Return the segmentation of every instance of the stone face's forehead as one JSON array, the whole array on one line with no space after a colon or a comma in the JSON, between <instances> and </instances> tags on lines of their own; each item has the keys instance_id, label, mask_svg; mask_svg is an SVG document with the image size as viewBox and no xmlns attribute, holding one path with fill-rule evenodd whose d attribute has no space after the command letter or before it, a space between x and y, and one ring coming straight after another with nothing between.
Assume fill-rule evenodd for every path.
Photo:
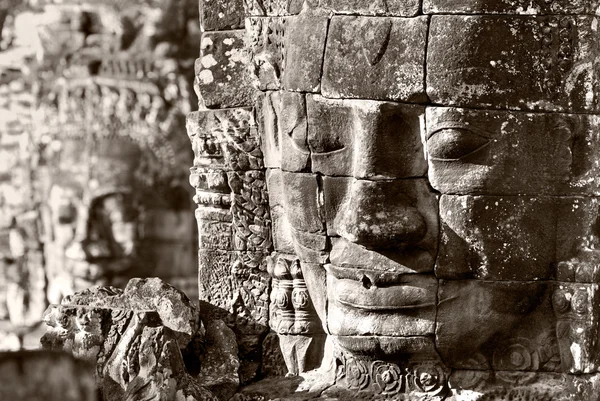
<instances>
[{"instance_id":1,"label":"stone face's forehead","mask_svg":"<svg viewBox=\"0 0 600 401\"><path fill-rule=\"evenodd\" d=\"M598 69L594 50L597 46L596 33L598 21L594 16L461 16L443 15L431 17L427 59L427 93L432 103L478 108L557 111L588 113L598 112Z\"/></svg>"},{"instance_id":2,"label":"stone face's forehead","mask_svg":"<svg viewBox=\"0 0 600 401\"><path fill-rule=\"evenodd\" d=\"M423 11L428 14L443 13L472 14L582 14L597 14L600 6L600 2L596 0L423 0Z\"/></svg>"}]
</instances>

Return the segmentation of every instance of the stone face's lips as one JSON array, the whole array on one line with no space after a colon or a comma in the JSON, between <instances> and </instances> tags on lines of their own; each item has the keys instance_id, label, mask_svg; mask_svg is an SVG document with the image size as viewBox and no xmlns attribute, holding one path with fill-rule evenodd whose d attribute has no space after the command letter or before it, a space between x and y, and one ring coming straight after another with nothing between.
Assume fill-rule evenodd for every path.
<instances>
[{"instance_id":1,"label":"stone face's lips","mask_svg":"<svg viewBox=\"0 0 600 401\"><path fill-rule=\"evenodd\" d=\"M346 270L327 265L327 270L330 275L328 288L329 298L347 307L362 310L375 312L427 308L435 306L437 285L433 276L413 275L399 275L394 276L363 270L346 275L342 274ZM355 279L349 278L338 278L335 276L354 276Z\"/></svg>"}]
</instances>

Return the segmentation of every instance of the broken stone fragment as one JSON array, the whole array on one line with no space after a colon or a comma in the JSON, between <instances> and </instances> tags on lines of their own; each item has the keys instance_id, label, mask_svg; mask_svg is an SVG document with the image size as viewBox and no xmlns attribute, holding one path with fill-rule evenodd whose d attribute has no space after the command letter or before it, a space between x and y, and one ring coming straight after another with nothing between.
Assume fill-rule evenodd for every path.
<instances>
[{"instance_id":1,"label":"broken stone fragment","mask_svg":"<svg viewBox=\"0 0 600 401\"><path fill-rule=\"evenodd\" d=\"M126 399L136 401L154 397L161 399L195 401L214 400L214 397L187 373L176 332L163 325L159 315L156 311L150 311L76 305L50 305L44 316L44 320L49 327L41 342L44 349L70 351L74 356L92 363L96 366L95 375L96 385L102 392L104 401L118 401Z\"/></svg>"},{"instance_id":2,"label":"broken stone fragment","mask_svg":"<svg viewBox=\"0 0 600 401\"><path fill-rule=\"evenodd\" d=\"M209 389L222 401L227 401L234 395L238 388L240 383L240 379L238 373L240 366L240 362L238 358L238 347L235 334L222 320L212 320L206 323L206 342L205 340L206 351L201 357L201 369L197 380Z\"/></svg>"},{"instance_id":3,"label":"broken stone fragment","mask_svg":"<svg viewBox=\"0 0 600 401\"><path fill-rule=\"evenodd\" d=\"M163 324L174 332L180 347L185 348L199 328L199 314L197 306L182 292L158 278L136 278L129 281L124 290L108 287L94 287L66 297L62 300L62 305L74 306L78 305L110 309L136 310L157 311Z\"/></svg>"}]
</instances>

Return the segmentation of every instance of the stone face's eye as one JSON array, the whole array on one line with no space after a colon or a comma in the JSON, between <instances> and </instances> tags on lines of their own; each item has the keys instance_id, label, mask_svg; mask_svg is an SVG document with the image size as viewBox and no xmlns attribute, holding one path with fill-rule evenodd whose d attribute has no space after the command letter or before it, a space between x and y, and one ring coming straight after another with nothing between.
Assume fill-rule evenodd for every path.
<instances>
[{"instance_id":1,"label":"stone face's eye","mask_svg":"<svg viewBox=\"0 0 600 401\"><path fill-rule=\"evenodd\" d=\"M345 137L341 134L334 134L332 135L325 135L314 138L309 138L309 143L311 150L312 148L313 153L320 154L330 153L339 150L343 149L345 146Z\"/></svg>"},{"instance_id":2,"label":"stone face's eye","mask_svg":"<svg viewBox=\"0 0 600 401\"><path fill-rule=\"evenodd\" d=\"M457 160L469 155L486 146L490 141L489 139L465 128L443 128L434 132L427 140L428 152L432 159L447 160Z\"/></svg>"}]
</instances>

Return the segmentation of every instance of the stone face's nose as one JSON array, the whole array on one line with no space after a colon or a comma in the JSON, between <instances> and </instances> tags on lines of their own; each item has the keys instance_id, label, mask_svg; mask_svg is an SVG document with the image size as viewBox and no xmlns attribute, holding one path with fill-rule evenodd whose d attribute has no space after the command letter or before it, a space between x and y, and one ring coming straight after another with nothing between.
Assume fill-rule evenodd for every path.
<instances>
[{"instance_id":1,"label":"stone face's nose","mask_svg":"<svg viewBox=\"0 0 600 401\"><path fill-rule=\"evenodd\" d=\"M410 244L416 244L424 237L427 231L427 224L423 216L416 207L418 200L406 187L414 180L390 181L372 181L354 180L348 189L345 199L334 222L337 233L348 241L359 244L371 249L383 249L399 247Z\"/></svg>"}]
</instances>

